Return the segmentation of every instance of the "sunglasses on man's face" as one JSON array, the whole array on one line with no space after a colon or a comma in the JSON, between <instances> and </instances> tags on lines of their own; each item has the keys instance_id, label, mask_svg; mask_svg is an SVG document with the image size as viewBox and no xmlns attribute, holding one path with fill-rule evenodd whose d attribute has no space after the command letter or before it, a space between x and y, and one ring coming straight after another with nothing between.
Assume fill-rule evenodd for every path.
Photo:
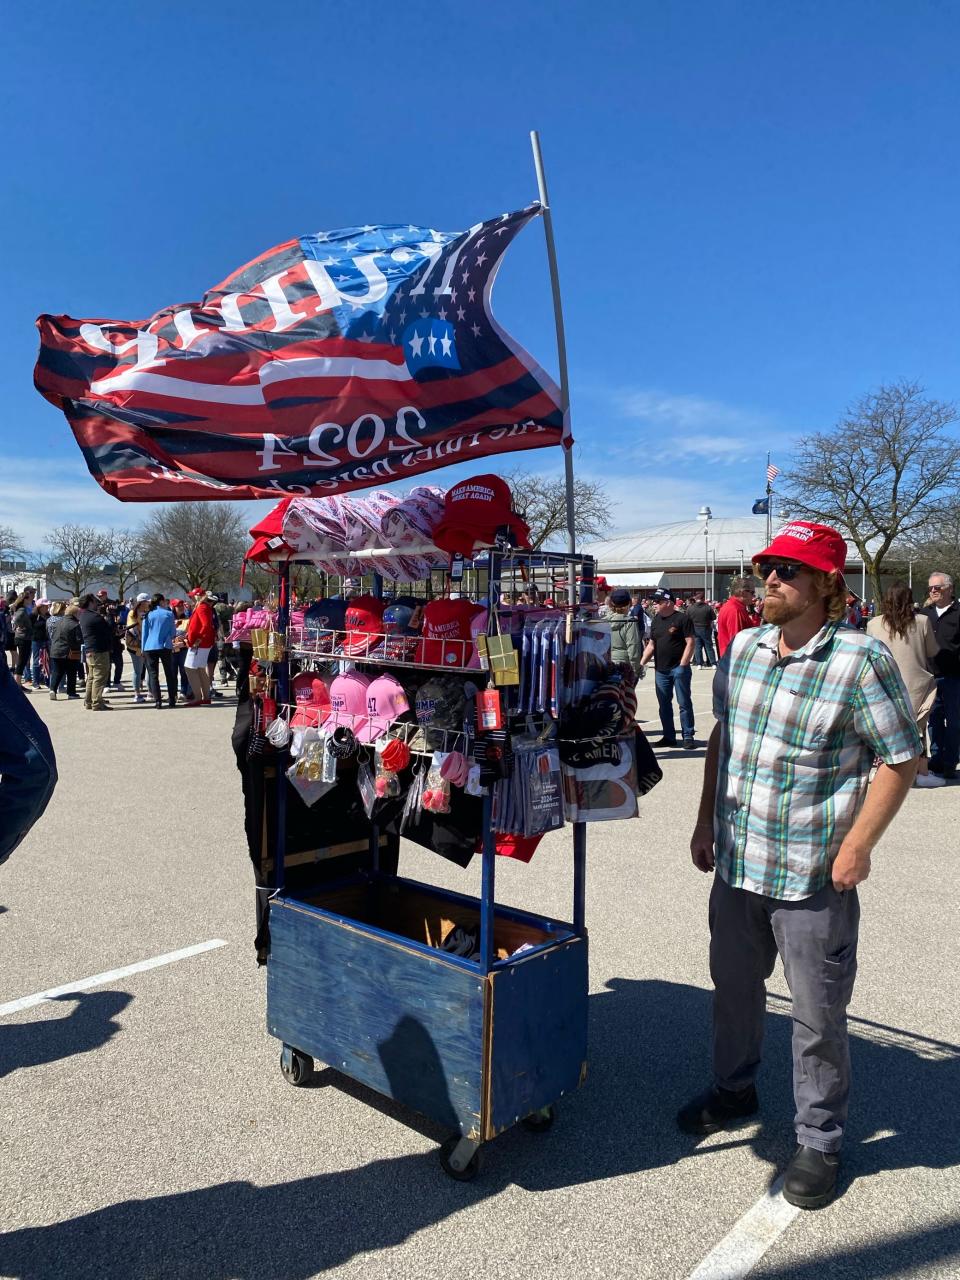
<instances>
[{"instance_id":1,"label":"sunglasses on man's face","mask_svg":"<svg viewBox=\"0 0 960 1280\"><path fill-rule=\"evenodd\" d=\"M765 582L774 572L781 581L788 582L794 580L804 566L797 564L776 562L772 561L761 561L756 563L755 568L760 579Z\"/></svg>"},{"instance_id":2,"label":"sunglasses on man's face","mask_svg":"<svg viewBox=\"0 0 960 1280\"><path fill-rule=\"evenodd\" d=\"M945 588L940 584L931 584L927 587L930 592L937 591L941 591Z\"/></svg>"}]
</instances>

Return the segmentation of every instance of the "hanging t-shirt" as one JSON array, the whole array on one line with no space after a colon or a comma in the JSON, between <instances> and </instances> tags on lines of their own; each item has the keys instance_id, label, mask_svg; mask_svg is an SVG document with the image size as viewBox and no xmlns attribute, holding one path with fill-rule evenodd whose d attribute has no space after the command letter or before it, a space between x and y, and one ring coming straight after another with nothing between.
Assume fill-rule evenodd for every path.
<instances>
[{"instance_id":1,"label":"hanging t-shirt","mask_svg":"<svg viewBox=\"0 0 960 1280\"><path fill-rule=\"evenodd\" d=\"M481 611L481 607L466 598L437 600L425 605L423 612L422 640L416 661L429 665L456 667L465 667L473 656L474 648L472 641L471 620Z\"/></svg>"},{"instance_id":2,"label":"hanging t-shirt","mask_svg":"<svg viewBox=\"0 0 960 1280\"><path fill-rule=\"evenodd\" d=\"M651 638L654 644L654 653L655 667L658 672L669 672L679 665L688 638L694 636L694 624L686 614L676 611L665 617L657 615L651 623Z\"/></svg>"}]
</instances>

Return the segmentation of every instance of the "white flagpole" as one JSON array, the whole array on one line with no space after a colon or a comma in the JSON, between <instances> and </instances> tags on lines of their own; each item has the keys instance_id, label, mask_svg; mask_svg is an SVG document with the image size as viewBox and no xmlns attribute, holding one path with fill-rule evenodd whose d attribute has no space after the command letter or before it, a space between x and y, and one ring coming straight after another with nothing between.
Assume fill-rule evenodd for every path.
<instances>
[{"instance_id":1,"label":"white flagpole","mask_svg":"<svg viewBox=\"0 0 960 1280\"><path fill-rule=\"evenodd\" d=\"M766 486L767 507L766 526L766 545L770 545L772 538L772 488L769 476L770 458L770 452L768 452L767 459Z\"/></svg>"},{"instance_id":2,"label":"white flagpole","mask_svg":"<svg viewBox=\"0 0 960 1280\"><path fill-rule=\"evenodd\" d=\"M559 369L562 414L565 429L569 429L569 385L565 337L561 297L550 206L538 131L532 130L530 135L543 220L554 307ZM572 450L564 446L568 544L568 552L573 555L576 550L574 480ZM573 569L572 565L568 577L568 596L572 604L576 599Z\"/></svg>"}]
</instances>

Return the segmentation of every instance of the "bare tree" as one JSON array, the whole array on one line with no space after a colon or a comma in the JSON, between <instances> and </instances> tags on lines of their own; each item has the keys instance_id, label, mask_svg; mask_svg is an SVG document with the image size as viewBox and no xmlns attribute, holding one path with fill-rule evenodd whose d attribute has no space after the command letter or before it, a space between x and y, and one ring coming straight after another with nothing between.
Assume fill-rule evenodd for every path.
<instances>
[{"instance_id":1,"label":"bare tree","mask_svg":"<svg viewBox=\"0 0 960 1280\"><path fill-rule=\"evenodd\" d=\"M925 398L921 385L901 380L862 397L851 407L833 430L801 438L788 473L786 500L792 516L836 525L856 546L871 577L876 599L881 595L880 576L885 559L898 542L906 541L930 523L948 487L955 484L960 460L960 440L946 429L958 420L954 404ZM895 550L890 560L903 560Z\"/></svg>"},{"instance_id":2,"label":"bare tree","mask_svg":"<svg viewBox=\"0 0 960 1280\"><path fill-rule=\"evenodd\" d=\"M911 561L913 565L913 580L916 600L922 601L926 594L926 580L932 572L938 571L950 574L956 582L960 582L960 491L947 497L933 516L903 545L898 548L898 559L902 562ZM906 577L909 570L905 570L902 575Z\"/></svg>"},{"instance_id":3,"label":"bare tree","mask_svg":"<svg viewBox=\"0 0 960 1280\"><path fill-rule=\"evenodd\" d=\"M160 582L174 584L186 591L200 585L211 589L237 581L247 541L246 523L235 507L220 503L184 502L169 505L151 514L140 530L144 574Z\"/></svg>"},{"instance_id":4,"label":"bare tree","mask_svg":"<svg viewBox=\"0 0 960 1280\"><path fill-rule=\"evenodd\" d=\"M536 548L545 547L567 533L566 489L564 476L554 477L515 471L505 477L511 487L515 507L530 527L531 547ZM600 483L574 478L574 526L578 538L600 537L610 526L609 509L613 503Z\"/></svg>"},{"instance_id":5,"label":"bare tree","mask_svg":"<svg viewBox=\"0 0 960 1280\"><path fill-rule=\"evenodd\" d=\"M128 587L144 576L144 549L140 531L120 528L112 528L104 532L103 554L105 562L104 569L104 576L116 582L118 599L122 600L126 598Z\"/></svg>"},{"instance_id":6,"label":"bare tree","mask_svg":"<svg viewBox=\"0 0 960 1280\"><path fill-rule=\"evenodd\" d=\"M47 555L36 567L46 575L47 579L62 590L69 590L76 596L80 595L92 580L100 575L106 538L102 531L88 525L66 524L54 528L45 540Z\"/></svg>"},{"instance_id":7,"label":"bare tree","mask_svg":"<svg viewBox=\"0 0 960 1280\"><path fill-rule=\"evenodd\" d=\"M23 542L11 526L0 525L0 559L17 554L25 556L26 552Z\"/></svg>"}]
</instances>

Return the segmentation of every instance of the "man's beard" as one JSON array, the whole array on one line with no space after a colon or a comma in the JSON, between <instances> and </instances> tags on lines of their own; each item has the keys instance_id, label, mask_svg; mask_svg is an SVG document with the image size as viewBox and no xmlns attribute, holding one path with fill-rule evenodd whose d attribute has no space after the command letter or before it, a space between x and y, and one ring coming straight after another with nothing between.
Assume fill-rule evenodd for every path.
<instances>
[{"instance_id":1,"label":"man's beard","mask_svg":"<svg viewBox=\"0 0 960 1280\"><path fill-rule=\"evenodd\" d=\"M802 605L791 605L782 597L772 595L768 593L764 599L763 606L763 617L765 622L781 626L801 616L809 606L809 602Z\"/></svg>"}]
</instances>

